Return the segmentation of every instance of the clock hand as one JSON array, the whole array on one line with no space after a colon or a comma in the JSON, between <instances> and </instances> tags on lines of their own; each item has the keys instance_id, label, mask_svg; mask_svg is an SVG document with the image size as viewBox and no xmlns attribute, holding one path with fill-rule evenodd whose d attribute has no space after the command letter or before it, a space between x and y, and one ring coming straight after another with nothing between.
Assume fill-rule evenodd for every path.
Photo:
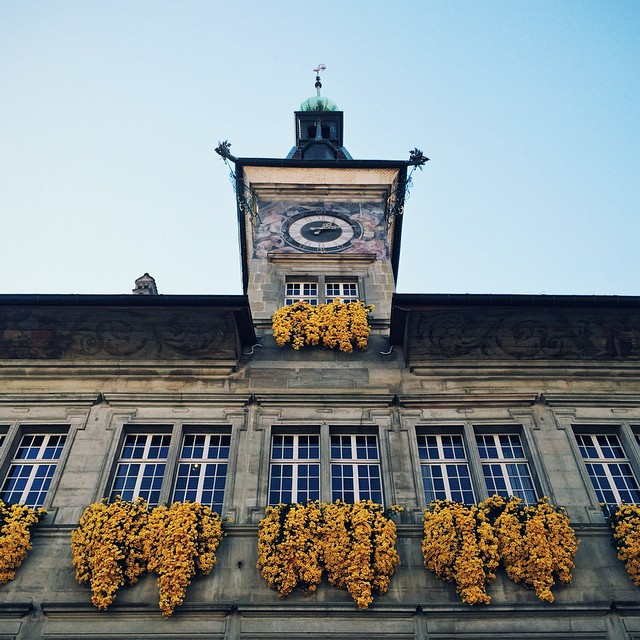
<instances>
[{"instance_id":1,"label":"clock hand","mask_svg":"<svg viewBox=\"0 0 640 640\"><path fill-rule=\"evenodd\" d=\"M314 227L310 227L310 231L312 231L314 235L319 235L322 231L327 230L331 230L339 228L337 227L339 226L334 223L330 222L326 222L321 225L322 226Z\"/></svg>"}]
</instances>

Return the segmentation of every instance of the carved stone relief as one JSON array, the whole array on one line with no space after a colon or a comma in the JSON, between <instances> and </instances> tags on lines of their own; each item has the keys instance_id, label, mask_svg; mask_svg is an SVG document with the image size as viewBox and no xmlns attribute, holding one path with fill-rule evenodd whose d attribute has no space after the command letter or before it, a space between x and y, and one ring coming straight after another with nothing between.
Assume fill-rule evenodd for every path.
<instances>
[{"instance_id":1,"label":"carved stone relief","mask_svg":"<svg viewBox=\"0 0 640 640\"><path fill-rule=\"evenodd\" d=\"M411 314L409 333L410 356L411 360L422 359L562 359L640 359L640 313L634 310L534 309L500 309L476 308L472 309L436 311L418 311Z\"/></svg>"}]
</instances>

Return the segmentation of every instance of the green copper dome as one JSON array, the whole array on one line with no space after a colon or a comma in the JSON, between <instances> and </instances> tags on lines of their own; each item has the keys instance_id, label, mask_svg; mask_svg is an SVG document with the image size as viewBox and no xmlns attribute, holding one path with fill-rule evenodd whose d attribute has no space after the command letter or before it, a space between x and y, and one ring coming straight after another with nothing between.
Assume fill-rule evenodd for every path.
<instances>
[{"instance_id":1,"label":"green copper dome","mask_svg":"<svg viewBox=\"0 0 640 640\"><path fill-rule=\"evenodd\" d=\"M314 96L305 100L300 107L300 111L304 112L309 111L339 111L339 109L335 102L328 98L320 96Z\"/></svg>"}]
</instances>

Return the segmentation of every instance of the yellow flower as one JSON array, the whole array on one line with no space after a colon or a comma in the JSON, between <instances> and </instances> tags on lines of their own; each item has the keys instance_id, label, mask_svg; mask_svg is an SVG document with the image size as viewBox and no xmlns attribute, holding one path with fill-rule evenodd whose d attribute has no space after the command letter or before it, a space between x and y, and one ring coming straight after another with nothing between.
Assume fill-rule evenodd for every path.
<instances>
[{"instance_id":1,"label":"yellow flower","mask_svg":"<svg viewBox=\"0 0 640 640\"><path fill-rule=\"evenodd\" d=\"M395 525L383 511L382 506L367 500L351 505L338 501L333 503L310 502L306 505L279 505L267 508L265 516L259 525L258 546L258 566L264 579L285 598L296 588L309 592L314 591L321 580L323 570L327 571L329 582L341 589L347 589L360 608L366 608L373 601L372 592L385 593L399 560L395 547L396 538ZM401 508L395 507L393 511L397 512Z\"/></svg>"},{"instance_id":2,"label":"yellow flower","mask_svg":"<svg viewBox=\"0 0 640 640\"><path fill-rule=\"evenodd\" d=\"M497 541L484 510L474 506L469 507L453 501L435 501L425 510L423 523L424 535L422 546L425 567L434 572L437 577L456 583L456 589L463 601L471 605L480 603L489 604L490 598L486 592L486 587L495 577L495 570L498 564Z\"/></svg>"},{"instance_id":3,"label":"yellow flower","mask_svg":"<svg viewBox=\"0 0 640 640\"><path fill-rule=\"evenodd\" d=\"M620 504L611 518L611 525L613 533L614 542L616 546L618 559L622 560L631 579L636 586L640 586L640 506L635 504Z\"/></svg>"},{"instance_id":4,"label":"yellow flower","mask_svg":"<svg viewBox=\"0 0 640 640\"><path fill-rule=\"evenodd\" d=\"M555 600L550 588L555 584L554 576L567 585L571 581L578 541L564 509L551 505L546 497L541 498L535 505L525 505L521 499L514 497L507 500L494 496L480 505L498 514L495 519L494 526L498 540L501 561L509 578L534 590L540 599L551 603Z\"/></svg>"},{"instance_id":5,"label":"yellow flower","mask_svg":"<svg viewBox=\"0 0 640 640\"><path fill-rule=\"evenodd\" d=\"M72 532L72 551L77 580L81 583L89 582L92 590L92 603L100 609L105 609L114 601L119 586L135 584L146 570L157 572L160 595L159 605L163 615L168 616L184 601L187 587L195 573L206 575L211 571L216 561L215 553L223 535L221 518L208 507L195 503L175 503L169 507L161 506L149 511L143 498L132 503L118 499L108 506L104 501L91 505L84 511L77 529Z\"/></svg>"},{"instance_id":6,"label":"yellow flower","mask_svg":"<svg viewBox=\"0 0 640 640\"><path fill-rule=\"evenodd\" d=\"M0 500L0 548L2 552L0 556L0 587L15 578L15 573L27 556L28 552L32 547L30 540L30 530L32 526L42 520L46 515L46 511L42 509L35 509L22 505L9 505Z\"/></svg>"},{"instance_id":7,"label":"yellow flower","mask_svg":"<svg viewBox=\"0 0 640 640\"><path fill-rule=\"evenodd\" d=\"M373 306L367 306L360 302L343 303L337 299L330 303L315 305L302 301L280 308L274 315L272 319L273 334L277 344L283 346L290 343L295 350L305 346L322 344L326 348L337 348L345 352L352 352L355 345L358 349L366 349L370 330L368 314L373 310Z\"/></svg>"}]
</instances>

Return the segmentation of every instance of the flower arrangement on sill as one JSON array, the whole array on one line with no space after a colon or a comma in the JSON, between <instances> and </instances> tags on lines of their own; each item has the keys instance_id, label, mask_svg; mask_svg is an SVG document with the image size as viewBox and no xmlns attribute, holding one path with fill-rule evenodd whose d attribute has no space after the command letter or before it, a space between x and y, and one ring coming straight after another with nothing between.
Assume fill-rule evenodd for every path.
<instances>
[{"instance_id":1,"label":"flower arrangement on sill","mask_svg":"<svg viewBox=\"0 0 640 640\"><path fill-rule=\"evenodd\" d=\"M396 526L388 514L403 510L394 504L386 513L382 506L371 501L361 501L352 505L337 501L333 503L310 502L306 504L280 505L269 507L259 525L258 540L258 568L270 587L275 589L285 598L296 588L309 593L313 592L321 582L323 571L326 570L329 582L338 588L347 589L359 608L367 608L373 600L373 590L382 595L388 590L391 577L400 561L396 549Z\"/></svg>"},{"instance_id":2,"label":"flower arrangement on sill","mask_svg":"<svg viewBox=\"0 0 640 640\"><path fill-rule=\"evenodd\" d=\"M14 579L16 571L27 557L28 551L32 548L30 536L31 527L45 518L46 510L39 508L35 509L19 504L10 505L0 500L0 586Z\"/></svg>"},{"instance_id":3,"label":"flower arrangement on sill","mask_svg":"<svg viewBox=\"0 0 640 640\"><path fill-rule=\"evenodd\" d=\"M611 516L610 521L618 559L622 561L631 579L636 586L640 586L640 505L634 504L620 504Z\"/></svg>"},{"instance_id":4,"label":"flower arrangement on sill","mask_svg":"<svg viewBox=\"0 0 640 640\"><path fill-rule=\"evenodd\" d=\"M509 578L534 590L539 599L552 603L555 599L550 589L555 583L554 575L562 584L569 584L572 579L572 571L579 542L571 526L565 509L551 504L547 497L540 498L536 504L528 505L519 498L513 497L507 499L494 495L481 505L490 512L490 517L495 514L494 528L498 539L498 546L501 561Z\"/></svg>"},{"instance_id":5,"label":"flower arrangement on sill","mask_svg":"<svg viewBox=\"0 0 640 640\"><path fill-rule=\"evenodd\" d=\"M141 534L148 570L158 574L159 606L164 616L170 616L178 606L184 602L187 588L195 574L206 575L210 573L216 562L216 551L223 537L222 520L219 515L207 506L192 502L175 502L170 507L158 506L150 512L147 526L143 528Z\"/></svg>"},{"instance_id":6,"label":"flower arrangement on sill","mask_svg":"<svg viewBox=\"0 0 640 640\"><path fill-rule=\"evenodd\" d=\"M79 521L79 526L72 532L71 543L73 562L76 572L76 580L81 583L89 582L92 593L92 603L99 609L104 610L113 602L120 585L134 585L146 571L146 560L142 548L141 531L147 525L148 515L146 502L142 499L132 502L125 501L118 498L111 505L104 501L92 504L85 509Z\"/></svg>"},{"instance_id":7,"label":"flower arrangement on sill","mask_svg":"<svg viewBox=\"0 0 640 640\"><path fill-rule=\"evenodd\" d=\"M504 566L507 576L514 581L534 590L540 599L549 602L555 601L550 588L555 584L555 577L564 584L570 584L578 542L564 509L551 505L545 496L534 505L528 505L515 496L508 499L495 495L476 506L466 506L452 501L435 501L425 510L423 552L425 566L435 573L437 577L456 582L457 590L463 601L472 604L491 602L485 588L495 577L495 570L499 562Z\"/></svg>"},{"instance_id":8,"label":"flower arrangement on sill","mask_svg":"<svg viewBox=\"0 0 640 640\"><path fill-rule=\"evenodd\" d=\"M355 347L362 350L366 349L370 330L368 316L374 306L367 306L361 301L343 303L337 298L333 302L314 306L307 302L301 301L280 308L274 315L272 319L273 334L277 344L283 346L290 343L295 351L304 346L321 345L330 349L337 348L344 352L351 353Z\"/></svg>"},{"instance_id":9,"label":"flower arrangement on sill","mask_svg":"<svg viewBox=\"0 0 640 640\"><path fill-rule=\"evenodd\" d=\"M424 534L422 549L425 567L434 572L437 577L456 584L456 590L463 601L471 605L481 603L488 604L491 599L486 590L487 585L496 577L495 571L498 565L498 540L493 528L488 520L487 511L481 506L468 506L454 501L438 500L433 502L425 509L423 522Z\"/></svg>"},{"instance_id":10,"label":"flower arrangement on sill","mask_svg":"<svg viewBox=\"0 0 640 640\"><path fill-rule=\"evenodd\" d=\"M140 498L134 502L125 501L118 498L112 503L100 502L87 507L80 518L79 525L72 533L71 550L78 583L89 582L92 592L92 604L103 611L115 600L117 589L124 585L134 585L146 571L157 572L160 595L159 606L164 616L169 616L184 600L187 587L195 573L206 575L211 571L216 561L215 553L223 535L221 517L206 506L190 502L178 503L149 510L145 501Z\"/></svg>"}]
</instances>

